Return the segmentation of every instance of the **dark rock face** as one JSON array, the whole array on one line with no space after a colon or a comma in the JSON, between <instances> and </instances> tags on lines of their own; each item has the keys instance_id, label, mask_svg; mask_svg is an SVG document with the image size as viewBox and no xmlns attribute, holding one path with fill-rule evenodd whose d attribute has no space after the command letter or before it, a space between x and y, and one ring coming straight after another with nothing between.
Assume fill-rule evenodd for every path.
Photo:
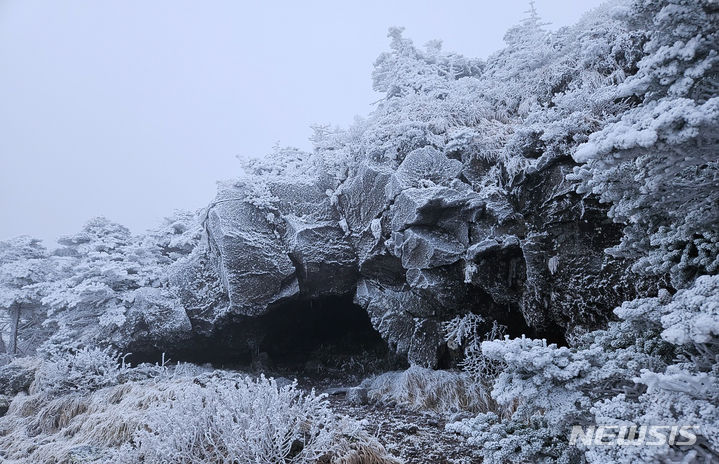
<instances>
[{"instance_id":1,"label":"dark rock face","mask_svg":"<svg viewBox=\"0 0 719 464\"><path fill-rule=\"evenodd\" d=\"M9 409L10 403L9 399L3 396L0 396L0 417L2 417L6 414Z\"/></svg>"},{"instance_id":2,"label":"dark rock face","mask_svg":"<svg viewBox=\"0 0 719 464\"><path fill-rule=\"evenodd\" d=\"M113 340L117 346L125 346L130 345L135 349L143 349L157 344L157 339L161 338L167 344L177 344L192 335L192 327L187 308L179 304L178 299L170 298L166 289L149 287L145 287L135 292L133 305L126 315L127 319L121 329L113 335Z\"/></svg>"},{"instance_id":3,"label":"dark rock face","mask_svg":"<svg viewBox=\"0 0 719 464\"><path fill-rule=\"evenodd\" d=\"M564 178L572 169L571 165L560 160L528 176L512 190L518 209L526 223L527 231L520 244L526 269L525 287L520 303L524 315L529 325L545 330L553 324L568 332L599 328L607 319L613 308L640 293L645 293L651 283L629 272L629 262L609 256L603 250L618 243L621 236L621 226L613 223L607 216L607 208L592 197L585 199L575 193L572 184Z\"/></svg>"},{"instance_id":4,"label":"dark rock face","mask_svg":"<svg viewBox=\"0 0 719 464\"><path fill-rule=\"evenodd\" d=\"M8 364L0 368L0 395L14 396L17 393L28 390L35 377L35 370L27 366L16 364Z\"/></svg>"},{"instance_id":5,"label":"dark rock face","mask_svg":"<svg viewBox=\"0 0 719 464\"><path fill-rule=\"evenodd\" d=\"M592 198L581 198L565 178L573 163L568 159L558 159L501 187L468 185L462 163L428 147L411 151L395 169L385 164L365 164L331 193L320 182L287 179L266 184L276 201L271 209L256 204L245 186L224 190L209 209L207 219L209 255L227 298L217 305L199 304L195 292L186 291L190 280L181 276L197 271L197 262L187 261L173 282L178 285L195 330L209 332L229 316L256 319L286 301L354 294L354 302L366 311L375 329L395 351L414 364L437 368L446 350L441 329L442 322L471 311L510 326L508 330L562 342L567 335L597 327L606 321L615 306L638 293L637 279L629 273L627 263L604 254L604 249L617 243L622 230L607 218L605 207Z\"/></svg>"}]
</instances>

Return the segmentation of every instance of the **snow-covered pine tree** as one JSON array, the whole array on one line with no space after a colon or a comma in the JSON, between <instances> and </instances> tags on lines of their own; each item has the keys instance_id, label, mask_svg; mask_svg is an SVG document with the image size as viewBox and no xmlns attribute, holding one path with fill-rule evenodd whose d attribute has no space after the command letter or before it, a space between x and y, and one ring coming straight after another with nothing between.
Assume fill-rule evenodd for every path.
<instances>
[{"instance_id":1,"label":"snow-covered pine tree","mask_svg":"<svg viewBox=\"0 0 719 464\"><path fill-rule=\"evenodd\" d=\"M669 274L675 287L687 286L697 275L719 272L719 234L716 226L719 221L719 122L719 36L716 26L719 16L716 2L701 0L648 0L635 2L631 15L631 24L643 28L648 39L644 47L645 55L638 63L637 71L614 89L614 98L638 102L617 121L596 132L572 155L579 164L571 178L581 181L578 193L592 192L611 205L610 215L615 221L626 225L624 237L620 245L611 250L613 254L637 259L634 270L655 275Z\"/></svg>"},{"instance_id":2,"label":"snow-covered pine tree","mask_svg":"<svg viewBox=\"0 0 719 464\"><path fill-rule=\"evenodd\" d=\"M0 326L0 352L6 352L12 356L32 354L37 344L47 334L42 325L45 318L46 307L42 303L43 294L41 284L54 278L57 270L49 259L48 252L39 240L24 236L0 242L0 307L2 324Z\"/></svg>"}]
</instances>

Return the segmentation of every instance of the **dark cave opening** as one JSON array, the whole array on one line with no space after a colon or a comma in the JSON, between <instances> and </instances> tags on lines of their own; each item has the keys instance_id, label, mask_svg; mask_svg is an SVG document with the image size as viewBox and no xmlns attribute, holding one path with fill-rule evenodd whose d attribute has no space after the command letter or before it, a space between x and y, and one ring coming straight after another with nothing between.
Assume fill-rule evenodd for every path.
<instances>
[{"instance_id":1,"label":"dark cave opening","mask_svg":"<svg viewBox=\"0 0 719 464\"><path fill-rule=\"evenodd\" d=\"M405 366L406 361L393 353L377 331L373 327L365 310L354 304L352 294L341 296L330 296L291 300L276 305L265 315L258 317L235 316L227 319L209 335L197 335L176 345L130 356L128 360L135 364L142 362L157 362L164 352L173 363L178 361L212 365L219 368L249 369L276 375L316 375L320 376L367 375Z\"/></svg>"},{"instance_id":2,"label":"dark cave opening","mask_svg":"<svg viewBox=\"0 0 719 464\"><path fill-rule=\"evenodd\" d=\"M485 321L478 329L477 334L483 340L491 330L494 322L503 327L502 333L513 338L524 336L539 339L545 338L548 343L555 343L560 346L569 346L565 337L565 330L557 324L550 321L545 321L543 326L530 325L527 321L520 306L521 293L517 290L498 287L491 294L481 288L474 286L469 289L469 300L474 303L470 306L470 312L482 316ZM491 281L488 277L484 282L485 285L491 285ZM503 300L498 295L503 295L509 297ZM523 288L524 283L522 282L516 287ZM502 274L507 276L507 271Z\"/></svg>"},{"instance_id":3,"label":"dark cave opening","mask_svg":"<svg viewBox=\"0 0 719 464\"><path fill-rule=\"evenodd\" d=\"M537 339L546 339L548 343L554 343L560 346L568 346L564 329L555 323L551 322L547 322L543 327L537 327L528 325L521 311L517 307L509 310L503 318L498 323L505 325L506 329L505 333L512 338L517 338L525 335L530 338Z\"/></svg>"},{"instance_id":4,"label":"dark cave opening","mask_svg":"<svg viewBox=\"0 0 719 464\"><path fill-rule=\"evenodd\" d=\"M525 336L537 339L546 339L548 343L555 343L560 346L566 346L565 329L556 323L546 307L542 308L531 298L525 298L527 287L527 255L518 243L492 247L474 257L473 263L476 267L473 286L469 291L475 305L473 312L485 316L489 322L485 328L489 330L492 320L505 327L503 333L513 338Z\"/></svg>"},{"instance_id":5,"label":"dark cave opening","mask_svg":"<svg viewBox=\"0 0 719 464\"><path fill-rule=\"evenodd\" d=\"M406 356L399 355L387 344L373 327L366 311L354 303L352 294L288 300L277 304L262 316L254 317L231 315L221 322L216 323L212 333L197 333L189 338L146 349L136 347L126 359L131 364L160 362L163 354L172 364L179 361L228 369L249 370L270 375L339 378L355 377L359 380L370 375L408 367ZM563 330L557 326L538 328L528 326L520 309L511 303L498 304L483 290L475 288L473 294L476 305L472 312L482 315L488 321L477 330L480 337L492 329L492 320L505 327L503 332L513 338L525 335L534 338L546 338L548 342L566 346ZM463 355L442 346L438 353L438 369L456 368Z\"/></svg>"},{"instance_id":6,"label":"dark cave opening","mask_svg":"<svg viewBox=\"0 0 719 464\"><path fill-rule=\"evenodd\" d=\"M372 326L366 311L353 303L352 294L347 296L319 298L289 302L278 306L262 318L267 328L263 338L258 347L259 352L266 353L271 360L291 365L295 365L314 360L319 349L324 352L322 357L336 356L340 357L358 355L364 352L374 352L379 355L386 355L387 347L380 335Z\"/></svg>"}]
</instances>

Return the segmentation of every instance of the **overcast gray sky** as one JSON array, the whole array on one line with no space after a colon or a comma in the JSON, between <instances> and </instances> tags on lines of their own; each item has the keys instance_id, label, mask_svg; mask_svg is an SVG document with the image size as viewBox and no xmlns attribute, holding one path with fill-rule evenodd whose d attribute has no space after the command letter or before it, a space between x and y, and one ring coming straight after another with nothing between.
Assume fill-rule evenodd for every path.
<instances>
[{"instance_id":1,"label":"overcast gray sky","mask_svg":"<svg viewBox=\"0 0 719 464\"><path fill-rule=\"evenodd\" d=\"M387 27L406 26L405 35L420 45L434 38L443 39L445 49L481 58L501 47L504 31L523 17L527 0L480 1L476 0L329 1L273 1L193 0L0 0L0 240L24 233L53 242L57 236L77 231L88 218L102 214L140 233L174 210L204 207L214 195L216 180L233 177L238 171L237 154L259 156L271 150L275 142L308 149L311 123L350 124L355 114L366 114L377 97L371 89L370 75L374 59L387 48ZM537 0L538 13L555 28L576 22L582 14L602 1Z\"/></svg>"}]
</instances>

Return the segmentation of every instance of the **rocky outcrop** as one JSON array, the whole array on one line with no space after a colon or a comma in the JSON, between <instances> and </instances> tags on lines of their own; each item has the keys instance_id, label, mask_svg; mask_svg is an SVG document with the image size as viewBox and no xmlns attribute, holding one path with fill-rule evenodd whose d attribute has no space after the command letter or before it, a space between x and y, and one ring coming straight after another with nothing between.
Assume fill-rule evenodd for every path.
<instances>
[{"instance_id":1,"label":"rocky outcrop","mask_svg":"<svg viewBox=\"0 0 719 464\"><path fill-rule=\"evenodd\" d=\"M570 160L561 158L545 165L542 169L529 173L512 187L511 194L528 230L521 240L521 254L527 271L520 306L529 325L542 329L555 324L568 335L601 327L616 306L641 294L653 292L650 288L655 282L640 277L628 270L630 264L627 260L615 258L605 253L605 249L617 244L621 238L622 226L614 223L607 216L608 206L599 203L595 196L584 197L575 193L573 184L565 179L574 164Z\"/></svg>"},{"instance_id":2,"label":"rocky outcrop","mask_svg":"<svg viewBox=\"0 0 719 464\"><path fill-rule=\"evenodd\" d=\"M284 237L287 253L294 265L300 291L304 296L318 296L327 294L341 295L352 291L357 281L357 259L350 242L346 240L344 231L339 227L336 221L318 221L292 215L283 216L286 231Z\"/></svg>"},{"instance_id":3,"label":"rocky outcrop","mask_svg":"<svg viewBox=\"0 0 719 464\"><path fill-rule=\"evenodd\" d=\"M127 311L125 320L120 329L114 332L109 339L119 347L126 347L130 346L134 349L144 349L154 346L168 344L178 344L192 336L192 325L188 310L185 306L180 304L180 300L172 297L171 293L165 288L143 287L134 292L132 305ZM163 340L164 343L157 344L158 340Z\"/></svg>"},{"instance_id":4,"label":"rocky outcrop","mask_svg":"<svg viewBox=\"0 0 719 464\"><path fill-rule=\"evenodd\" d=\"M618 242L621 230L607 218L606 209L594 199L580 197L565 177L573 165L570 159L558 159L503 184L470 185L462 162L449 158L430 146L410 152L399 165L366 162L340 185L329 190L320 177L308 183L307 178L270 180L263 187L273 200L269 206L257 200L255 186L240 184L223 190L208 210L206 222L210 258L227 297L224 304L199 306L194 292L183 292L188 307L203 307L188 313L195 326L209 330L229 317L258 318L289 301L335 295L354 295L354 302L367 312L373 325L391 347L414 364L437 368L448 350L443 341L441 322L471 311L510 326L508 330L563 341L565 337L605 322L614 306L636 294L637 287L624 262L605 255L604 249ZM180 278L174 284L186 289L190 280ZM188 259L184 271L199 264Z\"/></svg>"},{"instance_id":5,"label":"rocky outcrop","mask_svg":"<svg viewBox=\"0 0 719 464\"><path fill-rule=\"evenodd\" d=\"M222 283L228 294L230 305L243 314L252 316L262 314L269 305L297 295L299 291L299 284L293 263L270 216L244 197L242 190L222 193L208 214L208 232ZM233 194L235 198L226 196Z\"/></svg>"},{"instance_id":6,"label":"rocky outcrop","mask_svg":"<svg viewBox=\"0 0 719 464\"><path fill-rule=\"evenodd\" d=\"M19 361L0 367L0 395L11 397L20 392L27 391L34 380L35 376L35 371L37 366L28 363L24 361Z\"/></svg>"}]
</instances>

